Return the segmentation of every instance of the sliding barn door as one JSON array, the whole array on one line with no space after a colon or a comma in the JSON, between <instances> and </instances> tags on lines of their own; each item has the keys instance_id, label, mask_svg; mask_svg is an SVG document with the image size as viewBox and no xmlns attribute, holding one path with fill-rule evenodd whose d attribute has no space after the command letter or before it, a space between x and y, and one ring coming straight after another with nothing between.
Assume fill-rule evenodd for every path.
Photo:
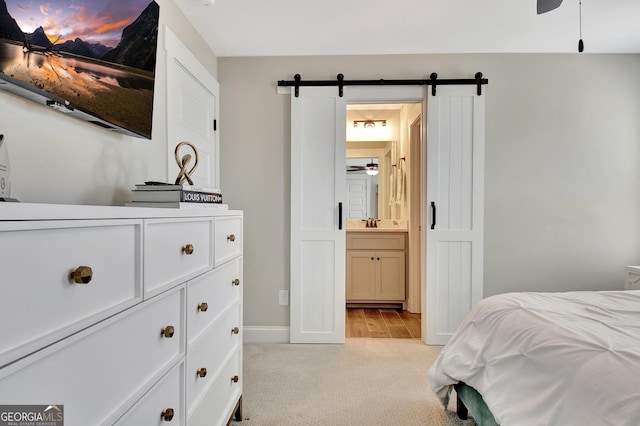
<instances>
[{"instance_id":1,"label":"sliding barn door","mask_svg":"<svg viewBox=\"0 0 640 426\"><path fill-rule=\"evenodd\" d=\"M290 343L343 343L345 336L345 263L346 241L345 226L346 204L346 99L339 97L335 87L300 87L298 97L291 95L291 214Z\"/></svg>"},{"instance_id":2,"label":"sliding barn door","mask_svg":"<svg viewBox=\"0 0 640 426\"><path fill-rule=\"evenodd\" d=\"M446 343L469 311L482 298L483 290L484 126L484 95L478 97L475 86L437 86L437 96L428 95L427 185L426 208L428 212L427 233L427 292L426 296L427 318L427 344L442 345Z\"/></svg>"}]
</instances>

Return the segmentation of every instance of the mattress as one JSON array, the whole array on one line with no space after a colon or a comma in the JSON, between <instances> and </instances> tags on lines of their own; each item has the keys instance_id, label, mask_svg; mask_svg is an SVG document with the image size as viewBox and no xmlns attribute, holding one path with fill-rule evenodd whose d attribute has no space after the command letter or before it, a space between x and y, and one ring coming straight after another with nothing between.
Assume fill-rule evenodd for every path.
<instances>
[{"instance_id":1,"label":"mattress","mask_svg":"<svg viewBox=\"0 0 640 426\"><path fill-rule=\"evenodd\" d=\"M509 293L486 298L474 307L445 347L428 373L429 385L446 407L453 384L463 382L479 391L498 424L503 426L518 425L637 425L640 417L640 291L623 291L544 293Z\"/></svg>"}]
</instances>

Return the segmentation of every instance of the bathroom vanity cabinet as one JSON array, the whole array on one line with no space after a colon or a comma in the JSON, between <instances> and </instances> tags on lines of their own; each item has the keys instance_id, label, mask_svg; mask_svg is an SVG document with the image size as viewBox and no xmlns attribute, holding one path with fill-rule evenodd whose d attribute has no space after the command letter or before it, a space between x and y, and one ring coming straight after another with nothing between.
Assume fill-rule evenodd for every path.
<instances>
[{"instance_id":1,"label":"bathroom vanity cabinet","mask_svg":"<svg viewBox=\"0 0 640 426\"><path fill-rule=\"evenodd\" d=\"M396 230L368 229L359 231L348 231L346 245L346 302L353 304L395 304L404 302L406 291L406 232L400 232Z\"/></svg>"}]
</instances>

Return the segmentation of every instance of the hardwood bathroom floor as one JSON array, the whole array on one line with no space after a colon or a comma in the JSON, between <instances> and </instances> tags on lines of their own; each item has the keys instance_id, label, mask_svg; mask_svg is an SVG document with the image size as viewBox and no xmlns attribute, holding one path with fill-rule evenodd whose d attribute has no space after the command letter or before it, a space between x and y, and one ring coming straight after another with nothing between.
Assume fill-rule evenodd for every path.
<instances>
[{"instance_id":1,"label":"hardwood bathroom floor","mask_svg":"<svg viewBox=\"0 0 640 426\"><path fill-rule=\"evenodd\" d=\"M377 338L420 338L421 328L421 318L420 314L412 314L407 311L392 309L358 308L346 308L346 338L364 337Z\"/></svg>"}]
</instances>

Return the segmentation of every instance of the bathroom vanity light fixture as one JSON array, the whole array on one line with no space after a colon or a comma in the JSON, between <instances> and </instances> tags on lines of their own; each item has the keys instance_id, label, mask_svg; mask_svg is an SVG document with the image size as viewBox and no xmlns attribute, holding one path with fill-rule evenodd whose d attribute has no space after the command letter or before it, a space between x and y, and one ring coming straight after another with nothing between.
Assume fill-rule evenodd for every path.
<instances>
[{"instance_id":1,"label":"bathroom vanity light fixture","mask_svg":"<svg viewBox=\"0 0 640 426\"><path fill-rule=\"evenodd\" d=\"M378 174L378 164L374 163L373 159L372 157L371 163L367 163L365 167L365 171L368 175L373 176Z\"/></svg>"},{"instance_id":2,"label":"bathroom vanity light fixture","mask_svg":"<svg viewBox=\"0 0 640 426\"><path fill-rule=\"evenodd\" d=\"M376 120L354 120L353 123L353 128L357 128L359 123L362 123L364 128L368 129L371 128L375 128L376 124L377 123L381 123L382 127L386 127L387 125L387 120L378 119Z\"/></svg>"}]
</instances>

